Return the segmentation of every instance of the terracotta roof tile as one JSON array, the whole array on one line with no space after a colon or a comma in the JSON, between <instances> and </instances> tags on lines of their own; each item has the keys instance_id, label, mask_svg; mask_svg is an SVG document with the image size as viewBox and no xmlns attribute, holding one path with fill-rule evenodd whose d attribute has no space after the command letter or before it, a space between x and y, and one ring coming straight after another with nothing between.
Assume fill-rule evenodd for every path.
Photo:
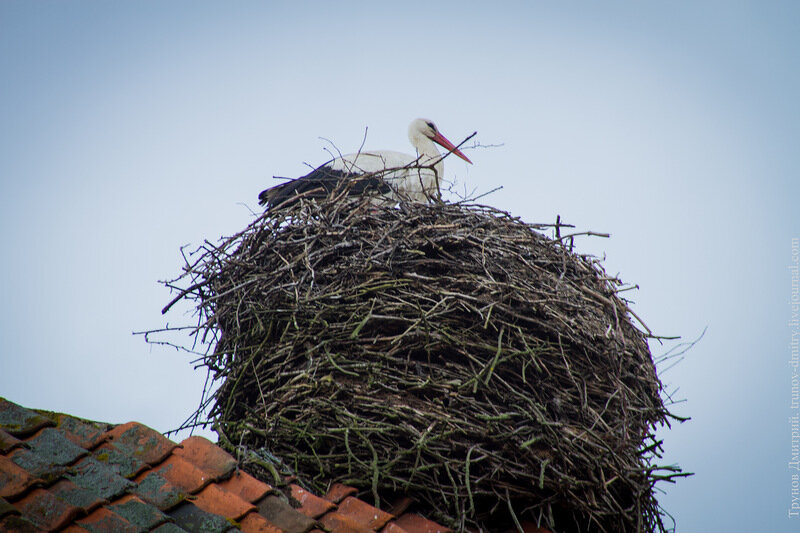
<instances>
[{"instance_id":1,"label":"terracotta roof tile","mask_svg":"<svg viewBox=\"0 0 800 533\"><path fill-rule=\"evenodd\" d=\"M181 443L181 447L175 450L173 455L184 459L206 473L206 475L215 481L227 478L237 468L237 461L229 454L203 437L193 436L186 439Z\"/></svg>"},{"instance_id":2,"label":"terracotta roof tile","mask_svg":"<svg viewBox=\"0 0 800 533\"><path fill-rule=\"evenodd\" d=\"M344 515L354 518L359 523L368 525L372 530L378 530L395 517L386 512L376 508L350 495L338 504L338 513Z\"/></svg>"},{"instance_id":3,"label":"terracotta roof tile","mask_svg":"<svg viewBox=\"0 0 800 533\"><path fill-rule=\"evenodd\" d=\"M310 518L317 518L337 507L334 503L319 497L309 492L295 484L290 484L291 496L299 502L301 506L296 510Z\"/></svg>"},{"instance_id":4,"label":"terracotta roof tile","mask_svg":"<svg viewBox=\"0 0 800 533\"><path fill-rule=\"evenodd\" d=\"M108 508L103 507L96 510L86 517L75 522L76 525L85 529L93 533L139 533L141 528L131 523L121 516Z\"/></svg>"},{"instance_id":5,"label":"terracotta roof tile","mask_svg":"<svg viewBox=\"0 0 800 533\"><path fill-rule=\"evenodd\" d=\"M419 515L414 513L407 513L397 518L393 523L409 533L442 533L451 531L450 529L446 528Z\"/></svg>"},{"instance_id":6,"label":"terracotta roof tile","mask_svg":"<svg viewBox=\"0 0 800 533\"><path fill-rule=\"evenodd\" d=\"M8 516L0 520L0 531L7 533L41 533L42 530L30 521L23 517L12 515L13 516Z\"/></svg>"},{"instance_id":7,"label":"terracotta roof tile","mask_svg":"<svg viewBox=\"0 0 800 533\"><path fill-rule=\"evenodd\" d=\"M20 495L27 491L30 487L43 483L43 480L32 474L16 464L10 457L4 456L0 456L0 497L4 498L15 497Z\"/></svg>"},{"instance_id":8,"label":"terracotta roof tile","mask_svg":"<svg viewBox=\"0 0 800 533\"><path fill-rule=\"evenodd\" d=\"M56 423L48 418L4 399L0 397L0 429L16 437L21 438L25 437L47 426L52 426Z\"/></svg>"},{"instance_id":9,"label":"terracotta roof tile","mask_svg":"<svg viewBox=\"0 0 800 533\"><path fill-rule=\"evenodd\" d=\"M140 473L148 469L149 465L135 457L127 454L121 449L109 443L103 443L92 452L92 457L99 462L109 465L114 472L127 479L131 479Z\"/></svg>"},{"instance_id":10,"label":"terracotta roof tile","mask_svg":"<svg viewBox=\"0 0 800 533\"><path fill-rule=\"evenodd\" d=\"M150 471L144 473L136 480L137 486L134 491L135 494L145 501L155 506L161 510L165 511L176 506L186 498L187 494L183 491L173 485L159 474Z\"/></svg>"},{"instance_id":11,"label":"terracotta roof tile","mask_svg":"<svg viewBox=\"0 0 800 533\"><path fill-rule=\"evenodd\" d=\"M0 498L0 519L10 514L19 514L18 509L9 503L3 498Z\"/></svg>"},{"instance_id":12,"label":"terracotta roof tile","mask_svg":"<svg viewBox=\"0 0 800 533\"><path fill-rule=\"evenodd\" d=\"M104 435L113 445L129 455L151 465L159 463L169 456L177 444L167 439L154 430L135 422L131 422L114 427Z\"/></svg>"},{"instance_id":13,"label":"terracotta roof tile","mask_svg":"<svg viewBox=\"0 0 800 533\"><path fill-rule=\"evenodd\" d=\"M290 478L277 490L237 468L236 460L222 449L202 437L190 437L178 445L137 422L115 426L87 421L61 414L31 411L0 398L0 532L27 532L56 529L69 533L104 532L109 531L175 533L239 530L254 533L342 533L374 532L381 529L398 533L415 533L437 529L404 529L400 525L435 524L422 519L402 522L411 499L402 499L391 508L399 518L359 500L355 488L335 483L323 498L304 489Z\"/></svg>"},{"instance_id":14,"label":"terracotta roof tile","mask_svg":"<svg viewBox=\"0 0 800 533\"><path fill-rule=\"evenodd\" d=\"M44 457L26 448L17 448L7 455L16 465L22 468L31 475L42 479L47 483L51 483L62 476L66 471L66 466L55 464Z\"/></svg>"},{"instance_id":15,"label":"terracotta roof tile","mask_svg":"<svg viewBox=\"0 0 800 533\"><path fill-rule=\"evenodd\" d=\"M0 430L0 453L4 454L10 451L20 445L21 441L12 435L1 429Z\"/></svg>"},{"instance_id":16,"label":"terracotta roof tile","mask_svg":"<svg viewBox=\"0 0 800 533\"><path fill-rule=\"evenodd\" d=\"M71 464L79 458L83 456L87 455L87 451L66 438L63 432L51 427L47 427L38 432L35 436L27 440L26 444L29 449L40 457L52 464L63 466Z\"/></svg>"},{"instance_id":17,"label":"terracotta roof tile","mask_svg":"<svg viewBox=\"0 0 800 533\"><path fill-rule=\"evenodd\" d=\"M402 515L404 513L409 509L414 502L412 498L405 496L395 499L386 510L389 513L396 516Z\"/></svg>"},{"instance_id":18,"label":"terracotta roof tile","mask_svg":"<svg viewBox=\"0 0 800 533\"><path fill-rule=\"evenodd\" d=\"M162 476L172 484L181 490L189 494L197 493L210 483L212 482L212 478L191 463L177 456L173 455L154 467L152 471Z\"/></svg>"},{"instance_id":19,"label":"terracotta roof tile","mask_svg":"<svg viewBox=\"0 0 800 533\"><path fill-rule=\"evenodd\" d=\"M175 521L175 524L188 531L195 533L219 533L235 529L233 522L219 515L208 512L194 505L193 503L186 501L168 513Z\"/></svg>"},{"instance_id":20,"label":"terracotta roof tile","mask_svg":"<svg viewBox=\"0 0 800 533\"><path fill-rule=\"evenodd\" d=\"M238 520L248 513L256 510L255 506L244 500L237 495L222 489L219 485L213 484L208 486L192 498L192 503L198 507L208 512L220 515L233 520Z\"/></svg>"},{"instance_id":21,"label":"terracotta roof tile","mask_svg":"<svg viewBox=\"0 0 800 533\"><path fill-rule=\"evenodd\" d=\"M249 513L239 523L241 530L246 533L283 533L283 531L271 523L261 515L257 513Z\"/></svg>"},{"instance_id":22,"label":"terracotta roof tile","mask_svg":"<svg viewBox=\"0 0 800 533\"><path fill-rule=\"evenodd\" d=\"M130 523L145 529L150 530L168 521L169 517L153 505L145 502L134 495L128 494L113 503L110 507L115 513L123 517Z\"/></svg>"},{"instance_id":23,"label":"terracotta roof tile","mask_svg":"<svg viewBox=\"0 0 800 533\"><path fill-rule=\"evenodd\" d=\"M186 531L173 523L168 522L152 530L153 533L186 533Z\"/></svg>"},{"instance_id":24,"label":"terracotta roof tile","mask_svg":"<svg viewBox=\"0 0 800 533\"><path fill-rule=\"evenodd\" d=\"M40 528L48 531L63 528L81 513L81 509L63 501L47 490L39 488L32 491L24 497L13 504L19 510L20 514Z\"/></svg>"},{"instance_id":25,"label":"terracotta roof tile","mask_svg":"<svg viewBox=\"0 0 800 533\"><path fill-rule=\"evenodd\" d=\"M67 479L61 479L47 490L59 499L69 504L79 508L87 514L109 501L101 497L94 491L76 485Z\"/></svg>"},{"instance_id":26,"label":"terracotta roof tile","mask_svg":"<svg viewBox=\"0 0 800 533\"><path fill-rule=\"evenodd\" d=\"M63 433L64 436L75 444L87 450L91 450L101 442L107 438L105 433L112 427L107 424L97 423L85 421L62 414L57 414L56 418L58 430Z\"/></svg>"},{"instance_id":27,"label":"terracotta roof tile","mask_svg":"<svg viewBox=\"0 0 800 533\"><path fill-rule=\"evenodd\" d=\"M324 497L325 499L337 504L347 497L357 494L358 490L356 488L344 485L340 483L334 483L331 487L328 492Z\"/></svg>"},{"instance_id":28,"label":"terracotta roof tile","mask_svg":"<svg viewBox=\"0 0 800 533\"><path fill-rule=\"evenodd\" d=\"M399 526L394 522L389 522L381 531L381 533L410 533L406 531L406 530Z\"/></svg>"},{"instance_id":29,"label":"terracotta roof tile","mask_svg":"<svg viewBox=\"0 0 800 533\"><path fill-rule=\"evenodd\" d=\"M244 500L251 503L255 503L273 490L271 486L260 481L243 471L238 470L228 479L219 484L222 488L235 494Z\"/></svg>"},{"instance_id":30,"label":"terracotta roof tile","mask_svg":"<svg viewBox=\"0 0 800 533\"><path fill-rule=\"evenodd\" d=\"M75 473L69 473L67 477L75 484L95 492L102 498L110 500L120 496L129 490L136 486L134 483L117 474L113 467L98 461L92 457L85 457L72 468Z\"/></svg>"},{"instance_id":31,"label":"terracotta roof tile","mask_svg":"<svg viewBox=\"0 0 800 533\"><path fill-rule=\"evenodd\" d=\"M280 497L276 495L268 495L256 503L259 513L263 516L271 523L286 533L305 533L311 530L315 525L315 521L308 517L299 513Z\"/></svg>"},{"instance_id":32,"label":"terracotta roof tile","mask_svg":"<svg viewBox=\"0 0 800 533\"><path fill-rule=\"evenodd\" d=\"M320 520L327 530L333 533L373 533L374 530L362 522L359 522L357 518L341 514L337 512L333 512L325 515Z\"/></svg>"}]
</instances>

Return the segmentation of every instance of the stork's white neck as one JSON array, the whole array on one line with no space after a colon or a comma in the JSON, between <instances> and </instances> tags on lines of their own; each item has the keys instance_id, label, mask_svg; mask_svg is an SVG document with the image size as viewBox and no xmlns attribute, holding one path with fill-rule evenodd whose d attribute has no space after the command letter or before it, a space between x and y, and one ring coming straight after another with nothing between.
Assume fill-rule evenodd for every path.
<instances>
[{"instance_id":1,"label":"stork's white neck","mask_svg":"<svg viewBox=\"0 0 800 533\"><path fill-rule=\"evenodd\" d=\"M409 139L413 147L416 149L417 155L420 159L420 166L426 166L435 161L434 169L439 180L443 177L444 167L441 155L434 142L428 137L422 134L418 131L409 131Z\"/></svg>"}]
</instances>

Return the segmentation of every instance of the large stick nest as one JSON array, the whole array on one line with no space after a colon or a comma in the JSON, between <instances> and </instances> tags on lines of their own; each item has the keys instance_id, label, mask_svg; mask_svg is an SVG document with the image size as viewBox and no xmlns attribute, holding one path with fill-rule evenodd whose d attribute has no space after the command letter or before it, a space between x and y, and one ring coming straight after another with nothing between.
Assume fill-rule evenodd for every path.
<instances>
[{"instance_id":1,"label":"large stick nest","mask_svg":"<svg viewBox=\"0 0 800 533\"><path fill-rule=\"evenodd\" d=\"M644 333L634 326L626 302L617 295L619 281L606 275L596 260L580 255L510 215L482 206L401 204L399 208L372 205L362 198L340 198L327 201L307 201L262 215L242 232L216 245L203 245L180 280L191 285L182 296L196 302L202 331L213 336L217 346L204 361L219 381L211 414L223 442L266 450L282 459L312 488L323 493L332 481L357 486L378 505L399 494L409 494L432 517L457 529L501 530L528 519L557 531L664 531L653 489L656 481L680 475L678 469L660 469L651 463L661 452L653 430L669 418Z\"/></svg>"}]
</instances>

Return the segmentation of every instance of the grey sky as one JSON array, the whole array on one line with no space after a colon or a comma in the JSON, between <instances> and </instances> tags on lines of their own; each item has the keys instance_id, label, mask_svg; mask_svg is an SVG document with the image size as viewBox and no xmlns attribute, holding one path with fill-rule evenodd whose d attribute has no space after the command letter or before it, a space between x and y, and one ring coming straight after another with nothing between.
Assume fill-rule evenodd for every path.
<instances>
[{"instance_id":1,"label":"grey sky","mask_svg":"<svg viewBox=\"0 0 800 533\"><path fill-rule=\"evenodd\" d=\"M447 175L483 192L502 184L503 189L482 200L532 222L552 222L558 214L581 229L610 232L613 238L578 240L579 250L607 257L606 270L638 285L634 309L656 333L694 339L708 326L705 338L662 378L683 402L674 409L694 420L663 433L668 457L697 475L666 488L660 502L677 518L678 532L797 531L800 519L789 521L789 282L790 238L800 236L800 154L800 7L792 2L571 3L553 2L452 3L404 2L381 8L374 3L227 2L41 2L0 1L0 218L3 229L0 394L17 403L110 422L140 421L163 431L176 427L196 407L205 376L193 371L186 355L148 345L130 332L165 325L159 310L171 297L156 281L177 275L181 265L179 246L236 232L249 222L257 194L275 175L294 176L327 159L325 136L345 152L357 150L368 126L367 147L409 151L406 127L415 116L429 117L456 143L477 129L479 143L504 145L467 151L475 166L448 158ZM165 317L172 323L188 321L178 310ZM655 355L670 348L653 344Z\"/></svg>"}]
</instances>

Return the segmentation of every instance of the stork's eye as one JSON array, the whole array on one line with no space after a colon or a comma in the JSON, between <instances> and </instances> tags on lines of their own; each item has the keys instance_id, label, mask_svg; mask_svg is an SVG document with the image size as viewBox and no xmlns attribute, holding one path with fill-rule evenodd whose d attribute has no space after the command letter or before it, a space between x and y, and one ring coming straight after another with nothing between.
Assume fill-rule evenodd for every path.
<instances>
[{"instance_id":1,"label":"stork's eye","mask_svg":"<svg viewBox=\"0 0 800 533\"><path fill-rule=\"evenodd\" d=\"M426 122L427 126L431 128L432 130L436 131L436 127L434 123L430 122Z\"/></svg>"}]
</instances>

